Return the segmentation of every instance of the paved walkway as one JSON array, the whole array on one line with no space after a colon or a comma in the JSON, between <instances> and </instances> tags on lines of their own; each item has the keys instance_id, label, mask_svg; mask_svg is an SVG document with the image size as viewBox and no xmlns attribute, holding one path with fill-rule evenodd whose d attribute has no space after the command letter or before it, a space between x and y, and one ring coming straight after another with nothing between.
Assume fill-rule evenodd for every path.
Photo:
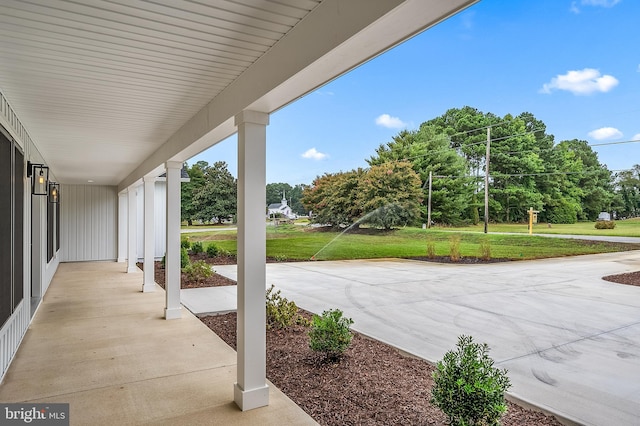
<instances>
[{"instance_id":1,"label":"paved walkway","mask_svg":"<svg viewBox=\"0 0 640 426\"><path fill-rule=\"evenodd\" d=\"M458 334L471 334L476 341L488 343L498 366L509 370L513 395L586 425L637 425L640 417L640 288L601 281L603 275L640 270L640 251L480 265L454 265L402 260L338 261L267 264L267 285L273 284L302 308L318 313L331 308L339 308L355 320L354 329L432 361L440 360L444 353L455 346ZM217 273L236 279L236 266L216 266ZM189 307L191 290L182 290L183 303ZM207 290L211 301L216 299L216 292L227 291L212 288ZM206 296L201 292L197 297L207 310Z\"/></svg>"},{"instance_id":2,"label":"paved walkway","mask_svg":"<svg viewBox=\"0 0 640 426\"><path fill-rule=\"evenodd\" d=\"M243 412L233 402L233 385L236 380L236 352L189 312L184 309L181 319L167 321L163 319L165 292L159 287L152 293L141 293L142 273L126 274L124 263L97 262L61 263L0 388L0 401L30 403L70 403L70 425L284 425L316 425L315 421L271 383L269 390L270 406Z\"/></svg>"}]
</instances>

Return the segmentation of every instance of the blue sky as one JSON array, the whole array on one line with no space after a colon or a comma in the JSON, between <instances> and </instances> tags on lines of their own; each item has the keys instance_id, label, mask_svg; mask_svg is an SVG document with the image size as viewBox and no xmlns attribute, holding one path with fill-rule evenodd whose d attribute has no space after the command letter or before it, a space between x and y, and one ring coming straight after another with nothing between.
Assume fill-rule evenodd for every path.
<instances>
[{"instance_id":1,"label":"blue sky","mask_svg":"<svg viewBox=\"0 0 640 426\"><path fill-rule=\"evenodd\" d=\"M477 4L352 71L272 115L267 131L267 183L310 184L315 176L367 166L366 161L379 145L387 142L402 129L415 129L423 122L441 115L450 108L460 108L466 105L501 116L529 111L547 125L547 133L555 135L555 142L575 138L598 144L640 139L640 0L482 0ZM640 142L596 147L600 161L613 170L627 169L640 162ZM237 175L236 137L233 136L188 161L226 161L232 174Z\"/></svg>"}]
</instances>

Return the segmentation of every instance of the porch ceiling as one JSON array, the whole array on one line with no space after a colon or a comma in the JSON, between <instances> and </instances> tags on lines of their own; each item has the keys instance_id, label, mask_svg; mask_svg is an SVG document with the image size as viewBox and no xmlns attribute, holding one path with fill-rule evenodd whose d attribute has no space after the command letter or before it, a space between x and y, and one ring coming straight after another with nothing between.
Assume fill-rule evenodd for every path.
<instances>
[{"instance_id":1,"label":"porch ceiling","mask_svg":"<svg viewBox=\"0 0 640 426\"><path fill-rule=\"evenodd\" d=\"M62 183L86 183L89 179L98 184L127 186L169 159L182 161L233 133L231 118L241 110L249 107L270 113L359 64L478 0L212 0L190 1L166 0L82 0L77 2L64 0L0 0L0 90L4 93L57 178Z\"/></svg>"}]
</instances>

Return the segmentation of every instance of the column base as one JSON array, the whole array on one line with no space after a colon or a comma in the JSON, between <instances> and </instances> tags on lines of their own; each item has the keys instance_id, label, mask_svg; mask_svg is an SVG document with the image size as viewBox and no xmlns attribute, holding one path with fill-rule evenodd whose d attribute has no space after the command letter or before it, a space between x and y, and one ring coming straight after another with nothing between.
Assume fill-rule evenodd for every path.
<instances>
[{"instance_id":1,"label":"column base","mask_svg":"<svg viewBox=\"0 0 640 426\"><path fill-rule=\"evenodd\" d=\"M179 319L182 317L181 312L181 307L177 307L179 308L165 308L165 319L168 320L175 319Z\"/></svg>"},{"instance_id":2,"label":"column base","mask_svg":"<svg viewBox=\"0 0 640 426\"><path fill-rule=\"evenodd\" d=\"M126 258L122 257L123 258L119 257L117 259L117 263L124 263L126 260Z\"/></svg>"},{"instance_id":3,"label":"column base","mask_svg":"<svg viewBox=\"0 0 640 426\"><path fill-rule=\"evenodd\" d=\"M138 267L134 265L135 266L128 266L127 269L127 273L140 273L142 272Z\"/></svg>"},{"instance_id":4,"label":"column base","mask_svg":"<svg viewBox=\"0 0 640 426\"><path fill-rule=\"evenodd\" d=\"M148 284L143 284L142 291L143 292L147 293L148 292L153 292L156 290L156 286L155 281L154 283Z\"/></svg>"},{"instance_id":5,"label":"column base","mask_svg":"<svg viewBox=\"0 0 640 426\"><path fill-rule=\"evenodd\" d=\"M261 407L268 406L269 404L269 389L268 385L258 388L245 391L240 387L238 383L234 383L234 401L242 411L246 411Z\"/></svg>"}]
</instances>

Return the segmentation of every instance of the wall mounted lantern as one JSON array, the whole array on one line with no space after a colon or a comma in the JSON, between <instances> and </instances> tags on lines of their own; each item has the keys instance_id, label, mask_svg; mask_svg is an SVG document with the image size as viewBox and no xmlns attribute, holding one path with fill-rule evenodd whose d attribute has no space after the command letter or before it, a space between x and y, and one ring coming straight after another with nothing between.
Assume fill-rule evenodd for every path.
<instances>
[{"instance_id":1,"label":"wall mounted lantern","mask_svg":"<svg viewBox=\"0 0 640 426\"><path fill-rule=\"evenodd\" d=\"M59 194L60 184L55 182L50 182L49 187L49 202L55 204L59 203Z\"/></svg>"},{"instance_id":2,"label":"wall mounted lantern","mask_svg":"<svg viewBox=\"0 0 640 426\"><path fill-rule=\"evenodd\" d=\"M31 187L31 191L32 195L48 195L48 185L49 183L48 178L49 168L42 164L31 163L29 160L27 163L27 177L31 177L32 183Z\"/></svg>"}]
</instances>

